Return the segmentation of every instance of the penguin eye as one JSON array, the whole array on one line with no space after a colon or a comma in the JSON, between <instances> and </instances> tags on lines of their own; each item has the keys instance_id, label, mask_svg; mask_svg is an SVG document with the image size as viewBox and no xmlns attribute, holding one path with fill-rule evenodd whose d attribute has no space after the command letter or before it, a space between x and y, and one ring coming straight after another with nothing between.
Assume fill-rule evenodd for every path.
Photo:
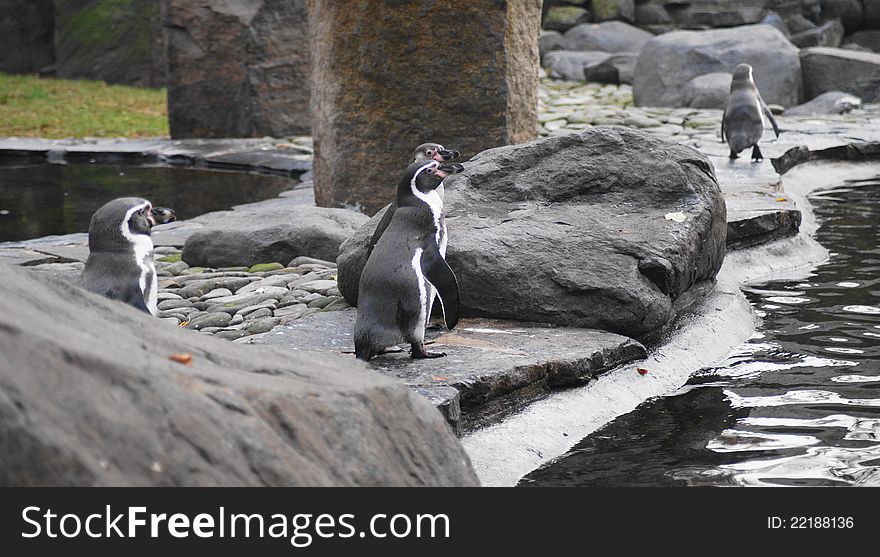
<instances>
[{"instance_id":1,"label":"penguin eye","mask_svg":"<svg viewBox=\"0 0 880 557\"><path fill-rule=\"evenodd\" d=\"M425 154L429 156L433 156L433 151L429 149L425 151Z\"/></svg>"},{"instance_id":2,"label":"penguin eye","mask_svg":"<svg viewBox=\"0 0 880 557\"><path fill-rule=\"evenodd\" d=\"M434 169L432 168L427 168L425 172L432 175L434 174Z\"/></svg>"}]
</instances>

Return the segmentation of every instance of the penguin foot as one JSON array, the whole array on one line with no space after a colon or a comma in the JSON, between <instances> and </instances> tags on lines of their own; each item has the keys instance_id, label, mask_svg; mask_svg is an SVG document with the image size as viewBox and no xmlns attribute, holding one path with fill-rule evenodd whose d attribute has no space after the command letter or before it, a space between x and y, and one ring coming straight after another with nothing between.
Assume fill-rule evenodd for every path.
<instances>
[{"instance_id":1,"label":"penguin foot","mask_svg":"<svg viewBox=\"0 0 880 557\"><path fill-rule=\"evenodd\" d=\"M738 154L737 154L732 151L731 151L729 155L729 157L731 160L739 158Z\"/></svg>"},{"instance_id":2,"label":"penguin foot","mask_svg":"<svg viewBox=\"0 0 880 557\"><path fill-rule=\"evenodd\" d=\"M756 144L753 148L751 157L753 162L756 162L764 160L763 159L762 153L757 145Z\"/></svg>"},{"instance_id":3,"label":"penguin foot","mask_svg":"<svg viewBox=\"0 0 880 557\"><path fill-rule=\"evenodd\" d=\"M447 355L445 353L437 352L428 352L425 348L423 343L411 343L411 357L414 359L426 359L444 357Z\"/></svg>"}]
</instances>

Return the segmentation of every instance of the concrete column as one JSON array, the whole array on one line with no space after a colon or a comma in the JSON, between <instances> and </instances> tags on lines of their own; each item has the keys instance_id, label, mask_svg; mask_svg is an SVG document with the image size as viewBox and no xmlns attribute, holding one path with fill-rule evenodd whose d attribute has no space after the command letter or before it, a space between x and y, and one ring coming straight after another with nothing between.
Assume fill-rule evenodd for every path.
<instances>
[{"instance_id":1,"label":"concrete column","mask_svg":"<svg viewBox=\"0 0 880 557\"><path fill-rule=\"evenodd\" d=\"M282 136L310 133L309 102L309 70L308 22L305 0L167 0L166 24L168 47L168 99L171 134L173 138Z\"/></svg>"},{"instance_id":2,"label":"concrete column","mask_svg":"<svg viewBox=\"0 0 880 557\"><path fill-rule=\"evenodd\" d=\"M322 206L356 208L371 215L394 198L397 182L413 149L421 143L431 141L460 149L466 157L491 147L528 141L537 137L538 42L542 0L426 0L415 2L396 0L309 0L313 88L311 101L315 147L314 176L317 203Z\"/></svg>"}]
</instances>

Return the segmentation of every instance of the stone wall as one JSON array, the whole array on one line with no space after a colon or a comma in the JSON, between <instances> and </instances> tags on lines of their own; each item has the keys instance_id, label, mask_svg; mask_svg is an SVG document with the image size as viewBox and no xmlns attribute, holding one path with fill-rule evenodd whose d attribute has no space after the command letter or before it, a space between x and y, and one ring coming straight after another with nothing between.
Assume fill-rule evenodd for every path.
<instances>
[{"instance_id":1,"label":"stone wall","mask_svg":"<svg viewBox=\"0 0 880 557\"><path fill-rule=\"evenodd\" d=\"M188 0L165 0L167 4L169 90L168 94L171 135L175 138L202 137L277 137L310 133L309 102L309 66L308 25L305 0L248 0L244 1L210 0L195 2Z\"/></svg>"},{"instance_id":2,"label":"stone wall","mask_svg":"<svg viewBox=\"0 0 880 557\"><path fill-rule=\"evenodd\" d=\"M530 140L537 136L537 88L540 0L505 2L494 0L407 3L376 0L362 0L342 3L329 0L310 0L312 33L319 38L312 43L314 93L312 103L315 156L314 164L316 199L320 206L351 207L373 214L393 198L399 178L413 149L422 142L432 141L460 149L466 157L491 147Z\"/></svg>"}]
</instances>

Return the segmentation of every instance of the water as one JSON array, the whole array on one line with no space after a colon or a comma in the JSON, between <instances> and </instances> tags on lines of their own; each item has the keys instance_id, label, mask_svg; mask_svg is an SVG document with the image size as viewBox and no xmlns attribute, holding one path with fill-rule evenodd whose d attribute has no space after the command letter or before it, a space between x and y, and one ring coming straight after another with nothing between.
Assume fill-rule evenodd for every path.
<instances>
[{"instance_id":1,"label":"water","mask_svg":"<svg viewBox=\"0 0 880 557\"><path fill-rule=\"evenodd\" d=\"M584 439L568 454L525 477L520 485L597 486L880 486L880 218L880 179L850 184L812 197L820 225L816 239L832 252L830 259L804 280L777 281L743 289L763 321L756 335L718 366L700 371L675 395L650 400Z\"/></svg>"},{"instance_id":2,"label":"water","mask_svg":"<svg viewBox=\"0 0 880 557\"><path fill-rule=\"evenodd\" d=\"M179 219L187 219L207 212L228 209L234 205L269 199L296 185L295 179L279 176L160 166L130 166L95 164L80 165L35 164L0 168L0 242L24 240L49 235L87 232L92 213L104 203L118 197L132 196L146 198L156 205L173 208Z\"/></svg>"}]
</instances>

